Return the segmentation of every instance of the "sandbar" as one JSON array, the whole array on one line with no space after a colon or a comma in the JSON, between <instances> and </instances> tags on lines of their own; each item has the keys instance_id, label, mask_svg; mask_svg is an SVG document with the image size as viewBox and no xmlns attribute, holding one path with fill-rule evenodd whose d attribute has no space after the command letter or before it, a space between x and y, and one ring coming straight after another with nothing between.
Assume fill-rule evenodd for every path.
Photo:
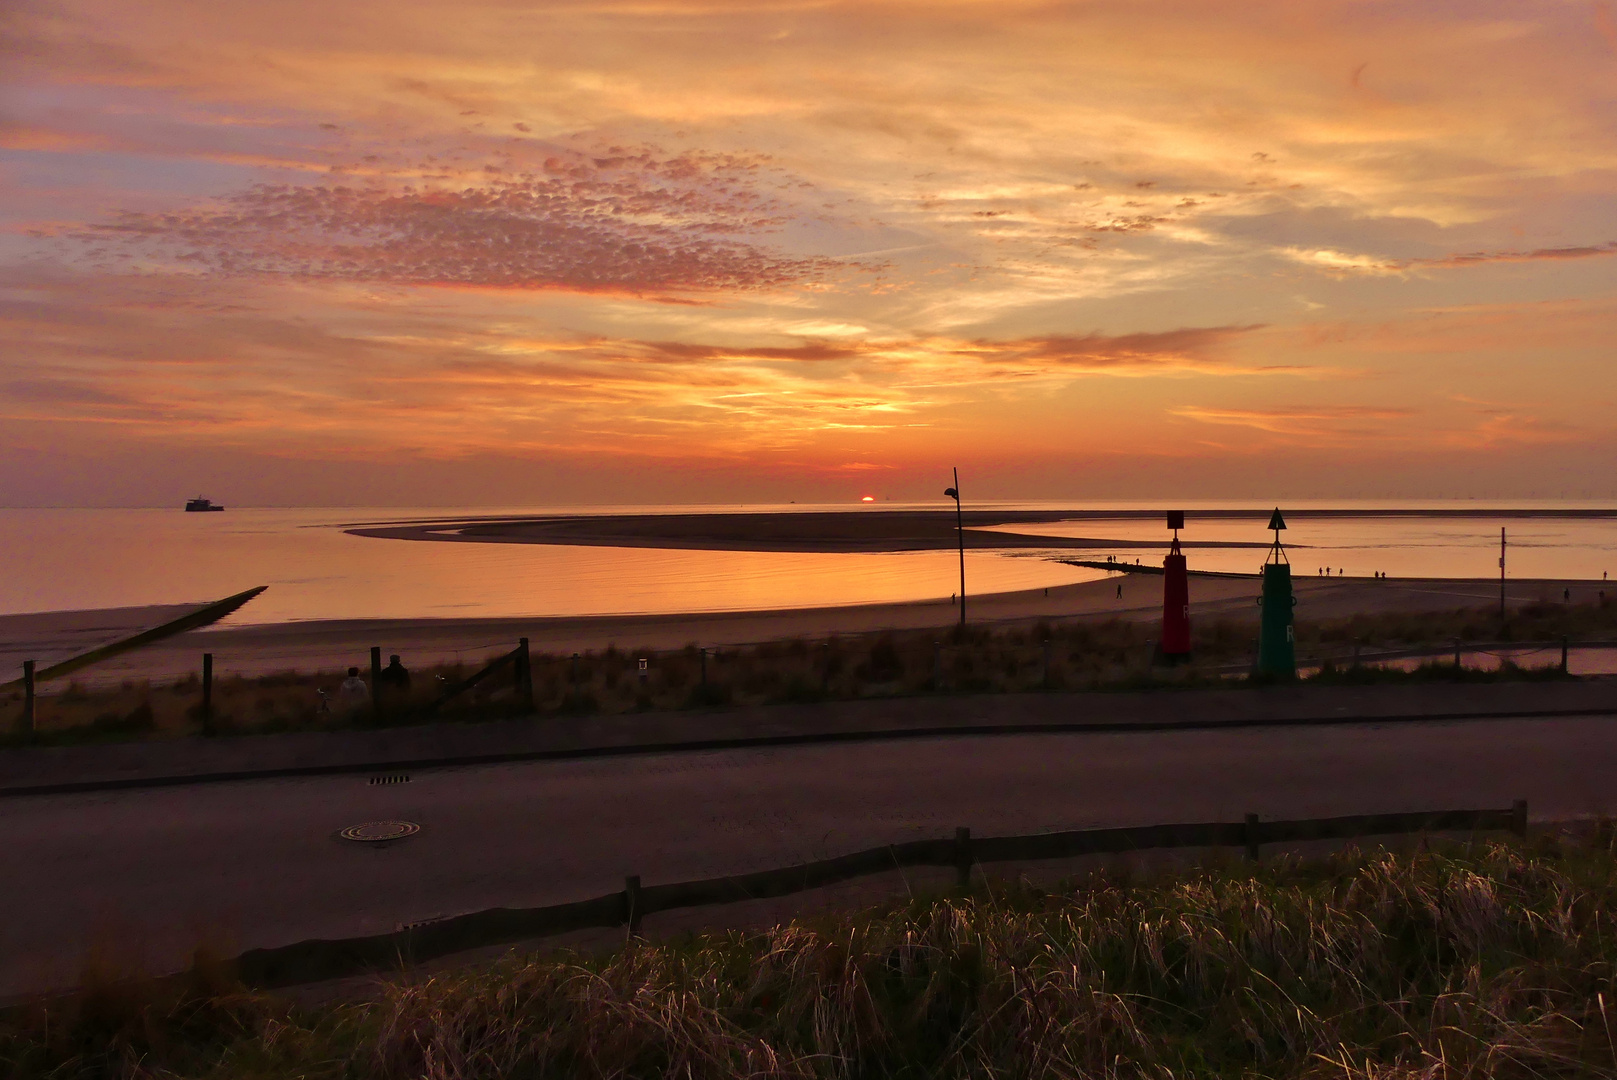
<instances>
[{"instance_id":1,"label":"sandbar","mask_svg":"<svg viewBox=\"0 0 1617 1080\"><path fill-rule=\"evenodd\" d=\"M1167 542L1035 535L1000 530L1007 525L1070 521L1076 516L1070 511L970 510L960 516L966 528L958 534L955 511L864 511L668 514L616 514L448 520L387 525L357 526L344 530L358 536L402 540L748 551L834 553L876 553L951 550L961 543L972 549L1161 549ZM1263 542L1217 542L1182 540L1183 547L1224 548L1267 547Z\"/></svg>"}]
</instances>

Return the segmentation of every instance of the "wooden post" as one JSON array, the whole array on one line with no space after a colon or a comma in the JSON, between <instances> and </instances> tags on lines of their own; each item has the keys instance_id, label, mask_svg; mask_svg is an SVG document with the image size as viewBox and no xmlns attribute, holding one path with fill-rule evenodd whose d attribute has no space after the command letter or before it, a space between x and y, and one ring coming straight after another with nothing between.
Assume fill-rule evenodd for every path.
<instances>
[{"instance_id":1,"label":"wooden post","mask_svg":"<svg viewBox=\"0 0 1617 1080\"><path fill-rule=\"evenodd\" d=\"M643 916L641 897L641 879L638 875L626 877L624 891L625 921L627 928L627 936L631 938L640 936L641 924Z\"/></svg>"},{"instance_id":2,"label":"wooden post","mask_svg":"<svg viewBox=\"0 0 1617 1080\"><path fill-rule=\"evenodd\" d=\"M381 698L381 648L373 645L370 649L370 690L374 716L379 719L383 710Z\"/></svg>"},{"instance_id":3,"label":"wooden post","mask_svg":"<svg viewBox=\"0 0 1617 1080\"><path fill-rule=\"evenodd\" d=\"M521 637L519 641L516 663L517 692L526 709L532 710L534 704L534 693L532 673L530 643L528 637Z\"/></svg>"},{"instance_id":4,"label":"wooden post","mask_svg":"<svg viewBox=\"0 0 1617 1080\"><path fill-rule=\"evenodd\" d=\"M1505 624L1507 616L1506 609L1506 529L1501 526L1501 541L1499 562L1500 576L1500 613L1501 627Z\"/></svg>"},{"instance_id":5,"label":"wooden post","mask_svg":"<svg viewBox=\"0 0 1617 1080\"><path fill-rule=\"evenodd\" d=\"M1569 666L1568 662L1569 640L1565 635L1561 640L1561 649L1560 670L1563 675L1568 674Z\"/></svg>"},{"instance_id":6,"label":"wooden post","mask_svg":"<svg viewBox=\"0 0 1617 1080\"><path fill-rule=\"evenodd\" d=\"M1260 849L1259 832L1260 828L1259 815L1252 813L1246 813L1244 821L1244 832L1246 855L1249 860L1256 862L1260 860Z\"/></svg>"},{"instance_id":7,"label":"wooden post","mask_svg":"<svg viewBox=\"0 0 1617 1080\"><path fill-rule=\"evenodd\" d=\"M201 720L202 731L204 735L213 734L212 697L213 671L213 655L205 652L202 657L202 687Z\"/></svg>"},{"instance_id":8,"label":"wooden post","mask_svg":"<svg viewBox=\"0 0 1617 1080\"><path fill-rule=\"evenodd\" d=\"M23 665L23 683L24 687L23 728L26 733L34 733L36 721L35 660L24 660Z\"/></svg>"},{"instance_id":9,"label":"wooden post","mask_svg":"<svg viewBox=\"0 0 1617 1080\"><path fill-rule=\"evenodd\" d=\"M1462 668L1462 659L1461 644L1459 640L1455 640L1454 645L1454 666L1457 672Z\"/></svg>"},{"instance_id":10,"label":"wooden post","mask_svg":"<svg viewBox=\"0 0 1617 1080\"><path fill-rule=\"evenodd\" d=\"M973 858L970 829L965 827L956 828L954 840L954 854L958 888L964 890L970 888L973 862Z\"/></svg>"},{"instance_id":11,"label":"wooden post","mask_svg":"<svg viewBox=\"0 0 1617 1080\"><path fill-rule=\"evenodd\" d=\"M1516 835L1525 840L1527 838L1528 818L1527 814L1528 808L1527 800L1523 799L1513 801L1512 814L1512 830Z\"/></svg>"}]
</instances>

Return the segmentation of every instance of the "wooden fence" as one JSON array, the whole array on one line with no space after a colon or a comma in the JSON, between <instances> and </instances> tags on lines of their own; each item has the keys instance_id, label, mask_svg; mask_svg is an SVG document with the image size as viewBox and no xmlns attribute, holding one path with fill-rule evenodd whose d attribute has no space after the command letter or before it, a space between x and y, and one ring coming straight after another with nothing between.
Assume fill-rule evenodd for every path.
<instances>
[{"instance_id":1,"label":"wooden fence","mask_svg":"<svg viewBox=\"0 0 1617 1080\"><path fill-rule=\"evenodd\" d=\"M909 841L790 867L735 876L648 886L637 876L627 878L623 891L566 904L526 909L497 908L408 926L392 933L340 940L312 940L277 948L250 951L237 959L237 970L245 982L258 986L292 985L395 967L471 949L592 928L624 927L634 935L646 916L662 911L783 896L907 867L953 867L961 886L969 885L973 865L1032 861L1169 848L1237 847L1256 860L1262 845L1427 832L1508 831L1526 837L1528 803L1519 799L1511 808L1369 815L1287 821L1263 821L1253 813L1240 822L1179 824L978 838L962 827L952 838Z\"/></svg>"}]
</instances>

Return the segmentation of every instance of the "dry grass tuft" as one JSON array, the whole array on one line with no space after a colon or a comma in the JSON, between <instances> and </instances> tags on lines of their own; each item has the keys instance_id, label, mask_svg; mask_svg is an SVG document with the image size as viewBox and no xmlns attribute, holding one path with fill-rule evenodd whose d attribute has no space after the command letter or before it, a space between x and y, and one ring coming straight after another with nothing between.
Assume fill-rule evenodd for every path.
<instances>
[{"instance_id":1,"label":"dry grass tuft","mask_svg":"<svg viewBox=\"0 0 1617 1080\"><path fill-rule=\"evenodd\" d=\"M1292 1076L1364 1080L1617 1075L1612 979L1617 970L1617 862L1608 846L1548 840L1530 848L1507 844L1404 855L1347 853L1325 861L1211 868L1135 882L1099 875L1051 892L1018 885L915 901L887 911L658 944L636 942L605 958L542 955L456 976L390 983L380 1000L309 1015L199 977L179 991L107 1005L94 992L46 1017L37 1011L0 1030L0 1059L15 1077L343 1077L355 1080L488 1080L501 1077L863 1078Z\"/></svg>"}]
</instances>

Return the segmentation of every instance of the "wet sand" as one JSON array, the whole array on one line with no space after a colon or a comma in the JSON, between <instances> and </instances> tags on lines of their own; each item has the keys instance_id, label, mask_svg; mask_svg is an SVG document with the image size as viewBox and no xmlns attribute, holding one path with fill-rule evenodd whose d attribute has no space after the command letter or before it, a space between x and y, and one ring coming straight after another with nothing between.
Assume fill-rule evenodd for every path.
<instances>
[{"instance_id":1,"label":"wet sand","mask_svg":"<svg viewBox=\"0 0 1617 1080\"><path fill-rule=\"evenodd\" d=\"M367 663L370 646L401 655L407 665L476 660L511 648L524 635L536 652L565 654L606 648L665 650L692 644L719 647L793 638L903 630L946 630L958 620L958 608L945 598L918 602L781 610L616 616L316 621L216 628L189 632L111 659L73 676L89 686L132 679L171 680L197 671L201 652L213 652L219 674L261 675L279 671L331 671ZM997 626L1029 625L1039 621L1118 618L1153 621L1161 617L1161 575L1124 574L1068 586L968 597L969 621ZM1300 577L1296 581L1299 620L1335 619L1361 613L1433 611L1492 607L1498 603L1498 581ZM1257 619L1258 578L1193 575L1190 582L1192 618ZM1591 602L1608 583L1520 580L1509 583L1511 605L1558 600L1570 588L1573 602ZM61 616L13 616L8 623L15 656L27 632L27 620L37 619L47 631Z\"/></svg>"}]
</instances>

